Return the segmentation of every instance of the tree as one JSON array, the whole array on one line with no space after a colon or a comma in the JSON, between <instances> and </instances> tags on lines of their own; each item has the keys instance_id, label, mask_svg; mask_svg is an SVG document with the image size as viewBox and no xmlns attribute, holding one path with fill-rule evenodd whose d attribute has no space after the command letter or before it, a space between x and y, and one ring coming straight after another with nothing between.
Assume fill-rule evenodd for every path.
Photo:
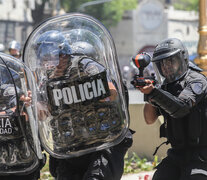
<instances>
[{"instance_id":1,"label":"tree","mask_svg":"<svg viewBox=\"0 0 207 180\"><path fill-rule=\"evenodd\" d=\"M44 19L44 10L46 2L50 1L48 0L42 0L42 3L37 3L37 1L35 1L35 9L31 10L31 14L33 19L33 26L35 26Z\"/></svg>"},{"instance_id":2,"label":"tree","mask_svg":"<svg viewBox=\"0 0 207 180\"><path fill-rule=\"evenodd\" d=\"M128 10L136 8L137 2L137 0L104 0L106 1L100 0L60 0L60 4L63 9L67 12L81 12L92 16L101 21L107 27L115 25L121 20L123 15L126 10ZM46 18L44 11L46 3L54 4L51 7L55 7L54 3L57 3L57 1L45 0L38 1L36 0L35 3L35 8L32 12L33 24L35 26L44 19ZM94 5L85 6L85 8L81 10L80 8L84 3L99 2L97 1L103 2L98 4ZM52 15L52 10L51 12L51 17Z\"/></svg>"},{"instance_id":3,"label":"tree","mask_svg":"<svg viewBox=\"0 0 207 180\"><path fill-rule=\"evenodd\" d=\"M185 10L192 11L190 10L198 11L199 7L199 0L180 0L179 3L175 3L174 5L175 9L181 10Z\"/></svg>"},{"instance_id":4,"label":"tree","mask_svg":"<svg viewBox=\"0 0 207 180\"><path fill-rule=\"evenodd\" d=\"M107 27L115 25L121 20L123 15L126 10L128 10L136 8L137 2L137 0L110 0L112 1L107 1L107 2L94 5L86 6L82 12L86 14L90 15L101 21ZM80 11L80 6L84 3L91 2L91 0L61 0L61 5L67 13L68 12L75 12Z\"/></svg>"}]
</instances>

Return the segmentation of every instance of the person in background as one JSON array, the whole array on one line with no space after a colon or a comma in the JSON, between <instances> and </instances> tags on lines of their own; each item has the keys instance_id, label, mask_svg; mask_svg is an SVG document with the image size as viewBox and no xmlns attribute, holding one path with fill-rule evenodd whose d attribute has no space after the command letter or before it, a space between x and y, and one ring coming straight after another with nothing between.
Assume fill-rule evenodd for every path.
<instances>
[{"instance_id":1,"label":"person in background","mask_svg":"<svg viewBox=\"0 0 207 180\"><path fill-rule=\"evenodd\" d=\"M0 44L0 52L4 53L5 49L5 47L1 42Z\"/></svg>"},{"instance_id":2,"label":"person in background","mask_svg":"<svg viewBox=\"0 0 207 180\"><path fill-rule=\"evenodd\" d=\"M21 44L15 40L11 40L13 41L9 42L8 49L10 55L18 59L22 58L21 57Z\"/></svg>"}]
</instances>

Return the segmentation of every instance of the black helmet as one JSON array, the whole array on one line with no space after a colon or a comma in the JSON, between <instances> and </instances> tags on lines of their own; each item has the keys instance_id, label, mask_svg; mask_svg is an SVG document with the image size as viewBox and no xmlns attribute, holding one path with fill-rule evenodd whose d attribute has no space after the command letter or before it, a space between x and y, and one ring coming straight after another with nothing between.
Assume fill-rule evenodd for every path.
<instances>
[{"instance_id":1,"label":"black helmet","mask_svg":"<svg viewBox=\"0 0 207 180\"><path fill-rule=\"evenodd\" d=\"M165 84L173 82L179 79L187 72L188 66L188 58L189 58L187 49L186 48L180 40L175 38L171 38L164 40L156 46L155 51L154 51L152 60L157 76L163 85L163 83Z\"/></svg>"},{"instance_id":2,"label":"black helmet","mask_svg":"<svg viewBox=\"0 0 207 180\"><path fill-rule=\"evenodd\" d=\"M51 31L44 32L44 33L40 35L35 44L36 54L38 59L39 59L41 65L44 61L53 62L56 66L59 62L59 56L62 55L71 55L71 49L69 44L65 38L60 32L55 30L51 30Z\"/></svg>"},{"instance_id":3,"label":"black helmet","mask_svg":"<svg viewBox=\"0 0 207 180\"><path fill-rule=\"evenodd\" d=\"M99 60L98 58L98 54L96 48L89 43L82 41L78 41L72 44L73 53L76 54L82 54L94 59L95 60Z\"/></svg>"}]
</instances>

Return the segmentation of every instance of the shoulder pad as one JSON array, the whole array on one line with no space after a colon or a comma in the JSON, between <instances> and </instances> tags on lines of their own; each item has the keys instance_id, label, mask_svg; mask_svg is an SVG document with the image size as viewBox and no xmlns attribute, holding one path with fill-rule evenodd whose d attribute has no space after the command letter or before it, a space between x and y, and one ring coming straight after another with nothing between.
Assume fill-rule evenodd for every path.
<instances>
[{"instance_id":1,"label":"shoulder pad","mask_svg":"<svg viewBox=\"0 0 207 180\"><path fill-rule=\"evenodd\" d=\"M190 61L189 62L189 68L194 70L197 71L202 72L203 70L197 66L197 65Z\"/></svg>"}]
</instances>

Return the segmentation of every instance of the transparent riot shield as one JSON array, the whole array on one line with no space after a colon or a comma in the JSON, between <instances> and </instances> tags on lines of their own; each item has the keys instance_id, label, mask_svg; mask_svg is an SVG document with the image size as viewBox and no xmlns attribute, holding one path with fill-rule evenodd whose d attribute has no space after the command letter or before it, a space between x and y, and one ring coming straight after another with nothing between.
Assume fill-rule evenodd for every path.
<instances>
[{"instance_id":1,"label":"transparent riot shield","mask_svg":"<svg viewBox=\"0 0 207 180\"><path fill-rule=\"evenodd\" d=\"M39 161L42 157L40 145L38 137L38 124L36 120L35 114L37 114L34 106L28 102L26 104L26 99L23 97L29 97L26 95L33 93L32 95L35 99L35 82L31 71L21 62L17 59L11 56L1 53L0 54L0 120L0 175L24 175L32 172L39 167Z\"/></svg>"},{"instance_id":2,"label":"transparent riot shield","mask_svg":"<svg viewBox=\"0 0 207 180\"><path fill-rule=\"evenodd\" d=\"M40 137L44 147L48 153L57 158L66 158L75 157L95 151L107 148L118 144L124 137L129 125L129 119L127 107L114 42L108 30L97 20L87 15L76 13L54 17L45 21L33 30L26 42L23 53L23 60L36 76L38 99L36 103L37 109Z\"/></svg>"}]
</instances>

